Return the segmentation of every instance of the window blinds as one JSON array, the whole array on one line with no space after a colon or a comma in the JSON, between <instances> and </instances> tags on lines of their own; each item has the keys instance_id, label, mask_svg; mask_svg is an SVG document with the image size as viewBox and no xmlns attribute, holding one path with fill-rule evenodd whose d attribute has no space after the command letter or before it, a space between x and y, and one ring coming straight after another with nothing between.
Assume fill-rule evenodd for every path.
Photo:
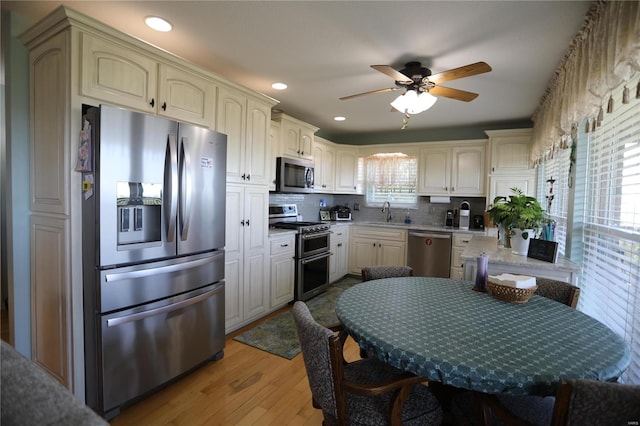
<instances>
[{"instance_id":1,"label":"window blinds","mask_svg":"<svg viewBox=\"0 0 640 426\"><path fill-rule=\"evenodd\" d=\"M632 365L620 380L640 385L640 100L632 98L628 104L617 104L612 113L604 116L600 127L589 134L586 185L586 192L583 239L583 261L581 310L606 324L630 344L632 352ZM622 99L622 87L618 92L613 94L614 99ZM636 77L633 87L638 83Z\"/></svg>"},{"instance_id":2,"label":"window blinds","mask_svg":"<svg viewBox=\"0 0 640 426\"><path fill-rule=\"evenodd\" d=\"M417 158L408 156L400 153L391 153L389 154L376 154L369 157L365 158L366 180L366 201L368 206L381 206L386 201L392 202L395 206L412 207L417 206L417 197L416 193L417 179Z\"/></svg>"},{"instance_id":3,"label":"window blinds","mask_svg":"<svg viewBox=\"0 0 640 426\"><path fill-rule=\"evenodd\" d=\"M546 161L543 165L543 181L541 187L541 194L539 198L541 203L551 218L556 221L555 228L555 240L558 244L558 249L560 254L564 255L567 235L567 224L569 189L569 169L571 149L561 149L555 153L554 157ZM554 180L553 184L549 181Z\"/></svg>"}]
</instances>

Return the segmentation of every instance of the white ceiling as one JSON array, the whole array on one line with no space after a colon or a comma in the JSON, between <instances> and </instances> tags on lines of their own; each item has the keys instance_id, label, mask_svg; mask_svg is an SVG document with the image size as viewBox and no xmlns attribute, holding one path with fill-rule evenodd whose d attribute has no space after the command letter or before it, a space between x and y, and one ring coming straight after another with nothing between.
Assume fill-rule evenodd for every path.
<instances>
[{"instance_id":1,"label":"white ceiling","mask_svg":"<svg viewBox=\"0 0 640 426\"><path fill-rule=\"evenodd\" d=\"M493 68L491 72L445 83L446 86L478 93L480 97L469 103L442 98L429 111L410 117L410 130L440 129L461 126L481 126L530 120L556 68L583 22L590 3L586 1L217 1L24 1L20 2L2 1L2 9L11 9L30 18L39 19L62 4L204 67L222 76L280 101L278 109L321 128L321 132L338 140L354 134L400 131L402 114L390 112L389 104L401 91L372 95L343 101L339 97L394 86L393 79L370 68L371 64L388 64L400 69L407 61L418 60L436 73L483 60ZM149 15L160 15L175 25L171 33L159 33L146 28L142 20ZM287 91L275 91L270 85L278 80L289 85ZM348 117L344 122L334 122L336 114Z\"/></svg>"}]
</instances>

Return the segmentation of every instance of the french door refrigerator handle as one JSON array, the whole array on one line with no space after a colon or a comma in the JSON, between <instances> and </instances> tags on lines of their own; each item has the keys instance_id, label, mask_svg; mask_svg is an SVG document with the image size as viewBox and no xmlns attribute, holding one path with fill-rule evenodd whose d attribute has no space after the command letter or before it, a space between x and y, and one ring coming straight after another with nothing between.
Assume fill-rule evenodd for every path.
<instances>
[{"instance_id":1,"label":"french door refrigerator handle","mask_svg":"<svg viewBox=\"0 0 640 426\"><path fill-rule=\"evenodd\" d=\"M165 215L166 231L166 238L167 242L172 242L174 238L176 229L177 206L178 198L176 193L178 186L177 153L177 148L174 134L169 134L167 140L167 145L165 155L165 186L164 191L166 195L163 202L163 210Z\"/></svg>"},{"instance_id":2,"label":"french door refrigerator handle","mask_svg":"<svg viewBox=\"0 0 640 426\"><path fill-rule=\"evenodd\" d=\"M205 265L212 262L217 256L213 256L181 263L145 269L139 269L134 271L110 273L105 274L105 282L109 283L110 282L133 279L142 278L184 270Z\"/></svg>"},{"instance_id":3,"label":"french door refrigerator handle","mask_svg":"<svg viewBox=\"0 0 640 426\"><path fill-rule=\"evenodd\" d=\"M215 289L177 303L154 309L134 314L111 319L106 322L107 327L114 327L129 322L137 321L149 317L177 310L194 304L213 296L215 293L219 293L223 288L223 283L220 283Z\"/></svg>"},{"instance_id":4,"label":"french door refrigerator handle","mask_svg":"<svg viewBox=\"0 0 640 426\"><path fill-rule=\"evenodd\" d=\"M191 163L191 156L188 147L188 140L185 136L181 138L180 157L180 189L181 193L180 202L180 224L181 226L180 233L182 241L187 240L190 221L192 198L191 191L193 190L192 186L191 173L192 164Z\"/></svg>"}]
</instances>

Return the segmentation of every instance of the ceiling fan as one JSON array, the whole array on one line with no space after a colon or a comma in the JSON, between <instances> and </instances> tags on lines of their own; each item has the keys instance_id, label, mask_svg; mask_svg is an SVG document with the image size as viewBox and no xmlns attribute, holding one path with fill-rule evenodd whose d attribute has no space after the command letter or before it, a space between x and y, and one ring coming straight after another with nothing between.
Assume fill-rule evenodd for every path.
<instances>
[{"instance_id":1,"label":"ceiling fan","mask_svg":"<svg viewBox=\"0 0 640 426\"><path fill-rule=\"evenodd\" d=\"M491 71L491 67L484 62L479 62L435 74L432 74L430 69L423 67L420 62L413 61L406 63L404 68L399 71L388 65L371 65L372 68L387 75L395 80L396 87L387 88L346 96L339 99L345 100L367 95L405 89L407 91L392 103L395 109L406 114L413 114L424 111L435 103L433 96L438 96L468 102L476 98L479 94L439 85L442 83ZM423 98L422 106L429 105L421 111L411 109L406 103L400 102L396 105L393 104L408 94L413 98ZM431 95L420 96L425 93Z\"/></svg>"}]
</instances>

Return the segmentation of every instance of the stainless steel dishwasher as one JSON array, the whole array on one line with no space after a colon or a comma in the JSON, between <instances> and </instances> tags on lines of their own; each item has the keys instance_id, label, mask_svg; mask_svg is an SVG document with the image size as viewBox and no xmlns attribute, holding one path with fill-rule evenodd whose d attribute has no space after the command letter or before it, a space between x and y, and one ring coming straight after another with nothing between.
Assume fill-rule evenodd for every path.
<instances>
[{"instance_id":1,"label":"stainless steel dishwasher","mask_svg":"<svg viewBox=\"0 0 640 426\"><path fill-rule=\"evenodd\" d=\"M452 238L452 234L445 232L427 232L410 230L409 234L407 256L407 265L413 268L415 276L438 277L450 277L450 269Z\"/></svg>"}]
</instances>

